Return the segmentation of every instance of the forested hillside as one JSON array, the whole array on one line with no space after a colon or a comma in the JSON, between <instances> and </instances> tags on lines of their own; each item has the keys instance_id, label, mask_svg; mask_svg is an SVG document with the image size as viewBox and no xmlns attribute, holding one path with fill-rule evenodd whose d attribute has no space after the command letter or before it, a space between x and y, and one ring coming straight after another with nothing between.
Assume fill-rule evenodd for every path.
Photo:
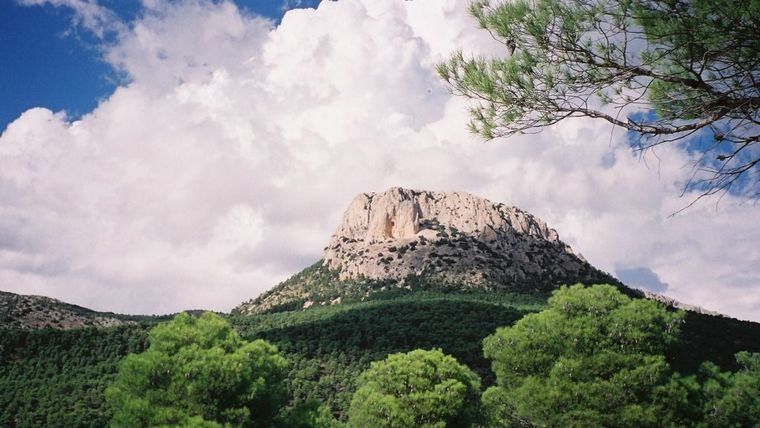
<instances>
[{"instance_id":1,"label":"forested hillside","mask_svg":"<svg viewBox=\"0 0 760 428\"><path fill-rule=\"evenodd\" d=\"M71 426L95 427L107 425L110 415L104 406L104 390L113 381L120 360L129 353L142 352L145 348L150 323L106 328L89 327L69 330L0 330L0 426L12 427Z\"/></svg>"},{"instance_id":2,"label":"forested hillside","mask_svg":"<svg viewBox=\"0 0 760 428\"><path fill-rule=\"evenodd\" d=\"M276 345L289 362L288 386L295 404L316 400L329 406L335 416L344 417L359 375L372 361L379 360L392 353L421 349L439 348L479 374L485 388L495 381L489 363L482 355L482 340L498 327L512 324L528 313L540 311L546 303L535 296L510 294L420 292L383 300L253 315L236 315L229 318L245 339L262 338ZM98 329L87 328L64 331L48 329L34 331L0 330L0 426L104 426L111 416L104 406L103 392L115 377L119 360L129 353L143 352L150 323ZM734 353L739 350L760 351L760 325L727 318L689 313L682 328L681 341L671 349L669 355L675 370L691 374L702 361L711 360L726 369L735 369Z\"/></svg>"}]
</instances>

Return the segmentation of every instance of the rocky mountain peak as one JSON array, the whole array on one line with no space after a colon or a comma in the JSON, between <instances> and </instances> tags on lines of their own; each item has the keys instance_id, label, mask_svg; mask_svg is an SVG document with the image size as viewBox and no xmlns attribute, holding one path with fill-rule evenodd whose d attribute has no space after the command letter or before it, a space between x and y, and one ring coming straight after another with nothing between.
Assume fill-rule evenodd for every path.
<instances>
[{"instance_id":1,"label":"rocky mountain peak","mask_svg":"<svg viewBox=\"0 0 760 428\"><path fill-rule=\"evenodd\" d=\"M547 227L544 222L517 208L497 204L465 192L442 192L420 191L394 187L380 193L363 193L354 198L345 213L340 226L331 241L347 238L369 242L412 239L429 234L435 222L471 235L479 235L485 239L491 239L495 237L492 232L496 230L511 230L519 233L536 235L548 240L558 241L557 232Z\"/></svg>"},{"instance_id":2,"label":"rocky mountain peak","mask_svg":"<svg viewBox=\"0 0 760 428\"><path fill-rule=\"evenodd\" d=\"M594 268L559 239L558 233L543 221L520 209L493 202L464 192L443 192L421 191L394 187L380 193L359 194L349 205L338 228L329 241L322 260L255 299L241 305L235 310L244 313L301 308L370 298L375 293L411 292L420 289L503 291L544 295L561 284L615 282L614 278Z\"/></svg>"},{"instance_id":3,"label":"rocky mountain peak","mask_svg":"<svg viewBox=\"0 0 760 428\"><path fill-rule=\"evenodd\" d=\"M340 278L401 279L410 275L433 275L446 282L460 281L472 284L550 281L581 276L588 268L587 263L568 246L559 240L558 233L543 221L518 208L495 203L465 192L442 192L422 191L393 187L381 193L366 193L358 195L349 205L337 230L330 240L323 258L326 267L340 271Z\"/></svg>"}]
</instances>

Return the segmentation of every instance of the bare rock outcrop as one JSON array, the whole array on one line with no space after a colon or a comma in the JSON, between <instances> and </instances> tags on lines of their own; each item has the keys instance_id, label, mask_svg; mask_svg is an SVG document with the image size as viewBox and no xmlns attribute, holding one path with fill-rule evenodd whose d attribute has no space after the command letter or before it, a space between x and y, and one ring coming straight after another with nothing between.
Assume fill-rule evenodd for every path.
<instances>
[{"instance_id":1,"label":"bare rock outcrop","mask_svg":"<svg viewBox=\"0 0 760 428\"><path fill-rule=\"evenodd\" d=\"M323 258L324 265L330 269L338 270L340 278L400 279L423 275L448 283L456 282L488 288L497 288L501 285L528 285L538 287L552 287L562 283L584 281L600 274L559 238L558 233L543 221L518 208L495 203L464 192L441 192L419 191L394 187L382 193L359 194L350 204L339 227L330 240Z\"/></svg>"},{"instance_id":2,"label":"bare rock outcrop","mask_svg":"<svg viewBox=\"0 0 760 428\"><path fill-rule=\"evenodd\" d=\"M671 297L644 289L639 290L646 298L657 301L669 307L680 309L700 314L703 314L715 316L726 316L718 312L709 310L702 307L681 302Z\"/></svg>"}]
</instances>

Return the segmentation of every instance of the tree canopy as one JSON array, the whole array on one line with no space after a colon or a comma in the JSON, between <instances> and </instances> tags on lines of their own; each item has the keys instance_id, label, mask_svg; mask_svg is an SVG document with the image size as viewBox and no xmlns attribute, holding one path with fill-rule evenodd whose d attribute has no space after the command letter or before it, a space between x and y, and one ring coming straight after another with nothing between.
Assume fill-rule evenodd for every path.
<instances>
[{"instance_id":1,"label":"tree canopy","mask_svg":"<svg viewBox=\"0 0 760 428\"><path fill-rule=\"evenodd\" d=\"M698 190L703 196L726 190L739 182L739 188L755 193L760 167L760 37L760 3L753 0L519 0L498 2L475 0L469 9L482 27L505 46L505 56L490 58L467 58L459 51L437 67L439 73L455 93L479 102L472 108L470 128L487 139L533 132L571 117L584 117L601 119L638 135L635 147L645 150L664 143L690 141L689 149L703 154L696 163L693 177L684 188Z\"/></svg>"},{"instance_id":2,"label":"tree canopy","mask_svg":"<svg viewBox=\"0 0 760 428\"><path fill-rule=\"evenodd\" d=\"M415 350L407 353L391 354L385 360L372 363L370 368L361 375L358 381L358 388L353 397L349 410L349 427L426 427L469 426L473 424L478 416L480 392L480 379L468 368L460 364L452 357L444 354L439 350Z\"/></svg>"},{"instance_id":3,"label":"tree canopy","mask_svg":"<svg viewBox=\"0 0 760 428\"><path fill-rule=\"evenodd\" d=\"M687 403L693 388L672 372L664 356L665 349L676 340L683 313L666 310L659 302L643 299L631 299L610 285L599 285L587 288L578 285L557 290L550 299L548 309L536 314L527 315L513 326L499 329L484 341L484 354L493 360L492 366L497 378L497 385L484 392L483 401L492 418L491 425L527 424L541 426L662 426L679 425L693 407Z\"/></svg>"},{"instance_id":4,"label":"tree canopy","mask_svg":"<svg viewBox=\"0 0 760 428\"><path fill-rule=\"evenodd\" d=\"M711 363L706 363L701 367L703 380L704 406L705 422L707 426L716 427L757 427L760 422L760 353L739 352L736 356L738 363L743 367L735 372L723 372L715 365Z\"/></svg>"},{"instance_id":5,"label":"tree canopy","mask_svg":"<svg viewBox=\"0 0 760 428\"><path fill-rule=\"evenodd\" d=\"M286 398L283 382L286 362L278 353L276 348L263 340L245 342L226 321L217 315L208 312L197 318L184 313L178 315L171 321L154 327L149 334L150 345L144 353L128 355L123 361L113 385L106 390L106 399L113 412L112 425L120 427L168 425L219 426L226 424L237 426L268 426Z\"/></svg>"},{"instance_id":6,"label":"tree canopy","mask_svg":"<svg viewBox=\"0 0 760 428\"><path fill-rule=\"evenodd\" d=\"M286 387L292 400L279 411L274 426L301 427L341 426L340 422L346 420L359 375L374 361L385 359L389 354L420 349L440 348L480 375L483 384L490 386L495 382L489 361L483 357L482 340L499 327L512 325L527 313L546 309L546 301L537 304L534 296L502 295L498 293L436 294L419 292L402 298L347 304L322 306L314 309L251 315L235 315L230 320L245 340L264 339L276 345L288 362ZM127 325L113 328L90 328L67 330L0 330L0 425L21 427L56 426L102 427L108 425L114 413L123 413L113 401L104 406L104 391L116 378L121 360L129 353L140 353L148 350L148 325ZM732 357L741 350L760 352L760 326L756 323L690 312L681 325L679 339L665 355L672 368L683 375L671 390L675 393L689 392L689 406L682 407L692 413L685 426L729 427L753 426L759 420L760 372L755 355L740 353L738 364ZM718 364L708 364L698 368L706 359ZM501 426L497 422L486 426Z\"/></svg>"}]
</instances>

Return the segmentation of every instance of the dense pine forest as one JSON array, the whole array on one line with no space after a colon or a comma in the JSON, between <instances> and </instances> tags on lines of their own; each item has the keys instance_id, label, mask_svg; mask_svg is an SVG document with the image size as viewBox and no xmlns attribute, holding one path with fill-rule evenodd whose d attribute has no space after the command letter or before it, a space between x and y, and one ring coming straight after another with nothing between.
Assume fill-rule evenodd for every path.
<instances>
[{"instance_id":1,"label":"dense pine forest","mask_svg":"<svg viewBox=\"0 0 760 428\"><path fill-rule=\"evenodd\" d=\"M440 349L477 373L486 387L495 383L491 363L483 356L482 341L499 327L511 325L528 313L540 312L546 300L528 295L505 294L420 292L414 294L359 303L250 315L228 316L229 320L245 340L263 339L275 345L288 362L286 383L292 406L315 402L324 404L336 418L344 420L359 376L374 361L381 360L390 354L418 349ZM62 331L50 329L27 331L2 329L0 336L0 425L15 427L56 426L105 426L111 418L110 410L105 406L104 391L113 381L119 368L119 361L128 354L143 352L147 347L148 332L155 323L144 321L138 324L106 328L85 328ZM725 370L735 370L737 366L734 355L738 350L760 352L760 325L716 316L688 313L681 329L680 340L671 346L667 355L674 369L684 374L695 373L702 362L712 361Z\"/></svg>"},{"instance_id":2,"label":"dense pine forest","mask_svg":"<svg viewBox=\"0 0 760 428\"><path fill-rule=\"evenodd\" d=\"M13 427L66 426L106 426L111 417L104 405L103 391L113 380L118 368L119 361L128 354L141 352L146 348L149 324L104 328L86 328L67 330L42 329L29 331L15 330L0 330L0 425Z\"/></svg>"}]
</instances>

